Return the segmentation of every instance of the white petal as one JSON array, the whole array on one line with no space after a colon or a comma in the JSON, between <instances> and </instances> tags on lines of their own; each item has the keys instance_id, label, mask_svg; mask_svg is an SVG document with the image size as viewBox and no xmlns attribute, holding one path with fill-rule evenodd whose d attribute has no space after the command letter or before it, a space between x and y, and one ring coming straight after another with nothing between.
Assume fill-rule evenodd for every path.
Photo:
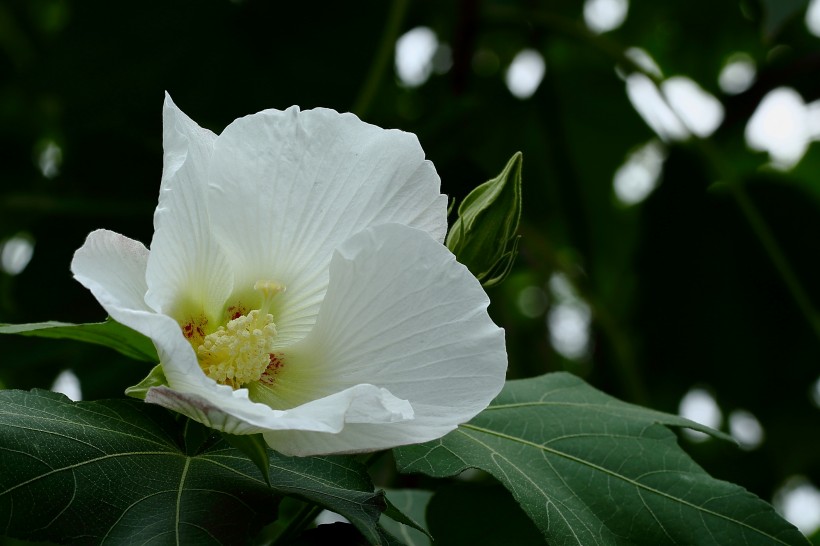
<instances>
[{"instance_id":1,"label":"white petal","mask_svg":"<svg viewBox=\"0 0 820 546\"><path fill-rule=\"evenodd\" d=\"M314 329L300 342L286 351L284 365L274 383L273 392L280 387L315 398L365 382L385 388L396 397L410 401L415 419L392 423L349 423L337 434L287 431L266 433L266 438L275 450L301 455L372 450L431 440L443 435L482 411L503 387L507 362L503 331L492 322L487 313L488 299L478 282L445 247L421 231L395 224L372 228L349 240L334 256L330 266L330 284ZM303 381L302 385L288 384Z\"/></svg>"},{"instance_id":2,"label":"white petal","mask_svg":"<svg viewBox=\"0 0 820 546\"><path fill-rule=\"evenodd\" d=\"M89 235L81 248L76 251L71 264L71 270L77 280L91 290L110 315L109 307L113 306L150 311L144 300L147 289L145 272L149 253L143 244L116 233L106 230L96 230Z\"/></svg>"},{"instance_id":3,"label":"white petal","mask_svg":"<svg viewBox=\"0 0 820 546\"><path fill-rule=\"evenodd\" d=\"M145 300L158 312L174 315L180 313L176 306L185 305L203 307L195 310L212 319L221 318L224 303L233 288L233 276L230 265L213 234L206 195L213 147L216 137L213 133L201 128L176 107L167 94L163 112L164 165L158 206L154 216L155 233L152 242L147 274L149 289Z\"/></svg>"},{"instance_id":4,"label":"white petal","mask_svg":"<svg viewBox=\"0 0 820 546\"><path fill-rule=\"evenodd\" d=\"M202 371L191 346L184 337L178 323L170 317L153 312L145 303L144 298L147 289L145 273L149 253L142 244L110 231L98 230L90 234L84 244L75 254L71 267L76 279L89 289L112 318L150 338L156 347L167 378L175 388L184 389L198 388L209 381Z\"/></svg>"},{"instance_id":5,"label":"white petal","mask_svg":"<svg viewBox=\"0 0 820 546\"><path fill-rule=\"evenodd\" d=\"M336 434L345 427L347 423L372 422L389 423L412 419L413 411L408 402L396 398L384 389L369 385L359 385L325 398L285 411L274 410L265 405L248 400L245 388L234 391L220 384L214 391L197 393L177 391L166 387L151 388L146 396L146 402L158 404L188 416L210 427L234 434L249 434L279 430ZM291 454L286 445L280 450L286 454Z\"/></svg>"},{"instance_id":6,"label":"white petal","mask_svg":"<svg viewBox=\"0 0 820 546\"><path fill-rule=\"evenodd\" d=\"M333 250L352 235L370 226L387 223L401 223L424 230L441 242L446 232L446 197L439 193L440 181L414 135L395 130L386 130L364 123L353 115L322 109L301 112L294 106L286 111L270 110L236 120L217 139L213 155L211 206L214 225L231 245L232 258L243 265L242 276L236 278L236 291L246 290L260 279L274 280L288 287L277 304L282 313L275 316L283 344L303 337L313 324L327 285L327 268Z\"/></svg>"}]
</instances>

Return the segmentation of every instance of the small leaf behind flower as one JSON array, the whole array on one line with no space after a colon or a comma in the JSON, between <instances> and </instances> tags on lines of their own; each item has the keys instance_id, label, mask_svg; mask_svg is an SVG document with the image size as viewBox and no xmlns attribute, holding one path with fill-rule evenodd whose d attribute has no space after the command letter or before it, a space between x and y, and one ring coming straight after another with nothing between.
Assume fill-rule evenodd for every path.
<instances>
[{"instance_id":1,"label":"small leaf behind flower","mask_svg":"<svg viewBox=\"0 0 820 546\"><path fill-rule=\"evenodd\" d=\"M168 384L161 365L157 363L152 369L146 377L137 384L125 389L125 394L137 399L144 400L148 391L152 387L163 386L167 386Z\"/></svg>"},{"instance_id":2,"label":"small leaf behind flower","mask_svg":"<svg viewBox=\"0 0 820 546\"><path fill-rule=\"evenodd\" d=\"M393 490L395 491L385 491L386 495L387 507L382 516L382 526L395 528L401 534L406 534L402 538L407 539L410 535L410 529L426 535L424 544L428 544L432 537L424 525L418 522L424 522L424 509L432 494L426 491L407 490L403 491ZM403 506L398 506L393 500L400 502ZM388 518L393 521L391 526L388 522ZM413 508L412 514L408 508Z\"/></svg>"},{"instance_id":3,"label":"small leaf behind flower","mask_svg":"<svg viewBox=\"0 0 820 546\"><path fill-rule=\"evenodd\" d=\"M427 529L426 520L426 509L428 504L433 496L433 492L415 489L406 489L402 490L385 490L388 503L388 507L382 515L380 524L389 532L400 539L407 546L430 546L432 538Z\"/></svg>"},{"instance_id":4,"label":"small leaf behind flower","mask_svg":"<svg viewBox=\"0 0 820 546\"><path fill-rule=\"evenodd\" d=\"M97 323L77 324L51 321L38 323L20 324L0 324L0 334L14 334L26 336L61 339L70 339L105 346L115 350L126 356L137 360L151 362L158 362L158 358L155 348L149 338L109 318L105 322Z\"/></svg>"},{"instance_id":5,"label":"small leaf behind flower","mask_svg":"<svg viewBox=\"0 0 820 546\"><path fill-rule=\"evenodd\" d=\"M473 466L491 474L507 488L552 545L675 544L778 544L787 545L808 544L798 530L775 513L771 506L738 486L712 478L678 446L675 435L665 425L690 428L724 436L680 417L625 403L598 391L576 377L565 373L554 373L530 379L511 381L485 411L440 440L393 450L401 472L419 472L436 477L451 476Z\"/></svg>"}]
</instances>

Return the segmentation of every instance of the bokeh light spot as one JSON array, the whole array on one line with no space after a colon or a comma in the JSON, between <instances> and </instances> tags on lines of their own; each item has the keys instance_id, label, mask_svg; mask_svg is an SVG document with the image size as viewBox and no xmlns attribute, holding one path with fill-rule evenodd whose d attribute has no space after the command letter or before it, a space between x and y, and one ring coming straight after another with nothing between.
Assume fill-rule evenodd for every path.
<instances>
[{"instance_id":1,"label":"bokeh light spot","mask_svg":"<svg viewBox=\"0 0 820 546\"><path fill-rule=\"evenodd\" d=\"M820 409L820 376L815 382L814 382L812 386L810 395L812 400L816 407Z\"/></svg>"},{"instance_id":2,"label":"bokeh light spot","mask_svg":"<svg viewBox=\"0 0 820 546\"><path fill-rule=\"evenodd\" d=\"M678 412L680 416L700 424L716 429L720 427L723 418L721 410L715 398L708 390L698 387L693 387L684 395L680 402ZM708 440L710 436L701 432L685 428L681 429L684 436L696 442L700 442Z\"/></svg>"},{"instance_id":3,"label":"bokeh light spot","mask_svg":"<svg viewBox=\"0 0 820 546\"><path fill-rule=\"evenodd\" d=\"M549 285L554 302L547 315L547 321L550 342L555 351L569 360L581 360L589 354L590 350L591 309L585 302L578 297L566 276L560 273L555 273L550 279Z\"/></svg>"},{"instance_id":4,"label":"bokeh light spot","mask_svg":"<svg viewBox=\"0 0 820 546\"><path fill-rule=\"evenodd\" d=\"M526 99L532 96L535 92L543 79L546 69L545 61L540 53L532 49L524 49L515 56L506 73L505 81L508 88L513 95L520 99Z\"/></svg>"},{"instance_id":5,"label":"bokeh light spot","mask_svg":"<svg viewBox=\"0 0 820 546\"><path fill-rule=\"evenodd\" d=\"M395 51L395 67L400 82L406 87L419 87L429 79L433 69L433 60L439 45L436 35L429 27L420 26L412 29L401 36L397 41Z\"/></svg>"},{"instance_id":6,"label":"bokeh light spot","mask_svg":"<svg viewBox=\"0 0 820 546\"><path fill-rule=\"evenodd\" d=\"M729 57L720 72L718 78L718 85L724 93L731 94L739 94L749 89L756 79L756 65L753 58L747 54L743 53L735 53Z\"/></svg>"},{"instance_id":7,"label":"bokeh light spot","mask_svg":"<svg viewBox=\"0 0 820 546\"><path fill-rule=\"evenodd\" d=\"M629 154L624 163L616 171L613 178L613 189L618 200L625 205L632 205L642 202L657 187L662 171L664 161L666 157L666 151L663 145L657 139L653 139Z\"/></svg>"},{"instance_id":8,"label":"bokeh light spot","mask_svg":"<svg viewBox=\"0 0 820 546\"><path fill-rule=\"evenodd\" d=\"M801 96L793 88L781 87L771 91L763 98L747 124L745 134L747 145L754 150L767 152L774 166L781 169L789 169L798 163L807 150L810 136L807 108Z\"/></svg>"},{"instance_id":9,"label":"bokeh light spot","mask_svg":"<svg viewBox=\"0 0 820 546\"><path fill-rule=\"evenodd\" d=\"M807 28L812 35L820 37L820 0L811 0L811 1L806 11L805 20Z\"/></svg>"},{"instance_id":10,"label":"bokeh light spot","mask_svg":"<svg viewBox=\"0 0 820 546\"><path fill-rule=\"evenodd\" d=\"M615 29L621 26L626 19L629 6L628 0L586 0L584 4L583 13L585 23L590 30L596 33L604 33Z\"/></svg>"},{"instance_id":11,"label":"bokeh light spot","mask_svg":"<svg viewBox=\"0 0 820 546\"><path fill-rule=\"evenodd\" d=\"M47 140L38 144L39 153L37 155L37 166L43 176L49 179L55 178L59 174L62 161L62 149L53 141Z\"/></svg>"},{"instance_id":12,"label":"bokeh light spot","mask_svg":"<svg viewBox=\"0 0 820 546\"><path fill-rule=\"evenodd\" d=\"M34 242L30 236L18 234L6 240L0 247L0 268L6 273L10 275L18 275L27 267L33 255L34 247Z\"/></svg>"},{"instance_id":13,"label":"bokeh light spot","mask_svg":"<svg viewBox=\"0 0 820 546\"><path fill-rule=\"evenodd\" d=\"M634 108L654 132L664 141L684 140L689 137L689 132L678 117L669 107L654 82L644 74L634 73L627 77L626 84L627 95Z\"/></svg>"},{"instance_id":14,"label":"bokeh light spot","mask_svg":"<svg viewBox=\"0 0 820 546\"><path fill-rule=\"evenodd\" d=\"M668 79L661 84L661 88L670 106L690 132L700 137L708 137L719 127L724 118L724 110L722 104L714 96L702 89L699 85L689 78L681 76L677 76Z\"/></svg>"},{"instance_id":15,"label":"bokeh light spot","mask_svg":"<svg viewBox=\"0 0 820 546\"><path fill-rule=\"evenodd\" d=\"M79 378L70 370L64 370L58 374L51 388L51 391L63 394L73 401L81 401L82 399L81 387Z\"/></svg>"},{"instance_id":16,"label":"bokeh light spot","mask_svg":"<svg viewBox=\"0 0 820 546\"><path fill-rule=\"evenodd\" d=\"M792 476L775 492L773 503L776 510L787 520L793 524L805 535L811 535L820 528L820 490L811 482L803 476Z\"/></svg>"},{"instance_id":17,"label":"bokeh light spot","mask_svg":"<svg viewBox=\"0 0 820 546\"><path fill-rule=\"evenodd\" d=\"M739 409L731 412L728 418L729 430L733 438L739 443L741 448L747 450L753 450L762 445L765 436L763 427L757 418L749 411Z\"/></svg>"}]
</instances>

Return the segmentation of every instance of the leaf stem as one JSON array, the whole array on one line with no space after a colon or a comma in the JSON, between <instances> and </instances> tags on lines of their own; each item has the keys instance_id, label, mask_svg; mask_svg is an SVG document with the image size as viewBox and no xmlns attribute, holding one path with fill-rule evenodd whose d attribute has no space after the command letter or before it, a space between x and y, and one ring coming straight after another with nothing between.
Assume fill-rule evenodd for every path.
<instances>
[{"instance_id":1,"label":"leaf stem","mask_svg":"<svg viewBox=\"0 0 820 546\"><path fill-rule=\"evenodd\" d=\"M380 44L367 76L351 111L361 118L365 117L377 92L385 73L389 66L396 41L400 32L406 11L409 4L408 0L394 0L389 12Z\"/></svg>"}]
</instances>

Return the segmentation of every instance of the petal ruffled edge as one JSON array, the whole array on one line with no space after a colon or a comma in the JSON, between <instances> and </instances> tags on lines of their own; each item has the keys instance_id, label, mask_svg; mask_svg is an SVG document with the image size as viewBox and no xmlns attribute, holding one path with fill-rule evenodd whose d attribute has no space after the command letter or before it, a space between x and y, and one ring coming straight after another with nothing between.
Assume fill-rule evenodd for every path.
<instances>
[{"instance_id":1,"label":"petal ruffled edge","mask_svg":"<svg viewBox=\"0 0 820 546\"><path fill-rule=\"evenodd\" d=\"M247 399L247 390L241 389L229 394L224 392L219 395L178 391L167 387L151 387L144 401L157 404L185 415L212 428L233 434L244 434L265 433L282 430L298 434L309 432L336 434L345 428L348 424L374 421L388 423L405 421L413 418L413 410L407 401L396 398L384 388L363 384L289 410L279 411ZM278 446L278 450L287 455L294 454L285 446Z\"/></svg>"},{"instance_id":2,"label":"petal ruffled edge","mask_svg":"<svg viewBox=\"0 0 820 546\"><path fill-rule=\"evenodd\" d=\"M146 277L146 269L149 252L142 243L108 230L96 230L88 235L83 245L75 252L70 268L76 279L92 292L109 314L112 307L151 311L145 301L145 295L147 290Z\"/></svg>"}]
</instances>

